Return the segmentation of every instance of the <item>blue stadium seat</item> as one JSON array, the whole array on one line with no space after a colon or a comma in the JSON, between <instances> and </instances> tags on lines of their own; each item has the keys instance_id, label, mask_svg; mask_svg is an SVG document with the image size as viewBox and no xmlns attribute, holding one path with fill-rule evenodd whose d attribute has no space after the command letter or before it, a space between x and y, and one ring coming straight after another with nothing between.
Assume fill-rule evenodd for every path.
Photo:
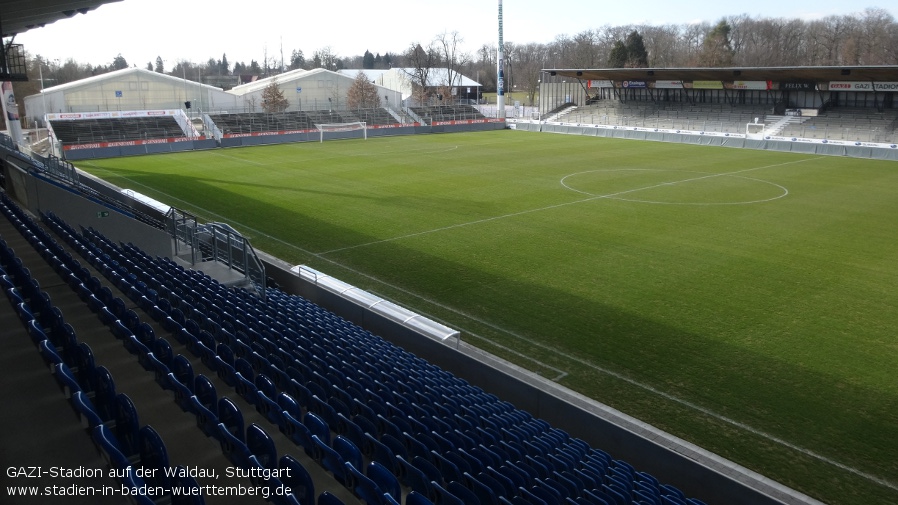
<instances>
[{"instance_id":1,"label":"blue stadium seat","mask_svg":"<svg viewBox=\"0 0 898 505\"><path fill-rule=\"evenodd\" d=\"M315 459L327 470L331 472L336 480L345 486L347 485L347 474L342 457L316 435L312 435L312 439L316 446Z\"/></svg>"},{"instance_id":2,"label":"blue stadium seat","mask_svg":"<svg viewBox=\"0 0 898 505\"><path fill-rule=\"evenodd\" d=\"M191 406L191 399L193 393L188 386L183 383L176 377L174 373L169 373L164 382L164 388L172 390L174 393L174 398L177 405L185 412L190 412Z\"/></svg>"},{"instance_id":3,"label":"blue stadium seat","mask_svg":"<svg viewBox=\"0 0 898 505\"><path fill-rule=\"evenodd\" d=\"M88 396L85 392L79 390L74 392L71 398L71 402L76 411L79 415L82 425L86 429L91 430L97 426L103 424L103 420L98 413L96 409Z\"/></svg>"},{"instance_id":4,"label":"blue stadium seat","mask_svg":"<svg viewBox=\"0 0 898 505\"><path fill-rule=\"evenodd\" d=\"M339 454L343 461L351 465L355 468L361 471L363 467L363 457L359 448L349 439L341 435L337 435L333 440L331 446L334 451Z\"/></svg>"},{"instance_id":5,"label":"blue stadium seat","mask_svg":"<svg viewBox=\"0 0 898 505\"><path fill-rule=\"evenodd\" d=\"M415 490L412 490L406 497L405 505L434 505L433 500L429 499L426 495Z\"/></svg>"},{"instance_id":6,"label":"blue stadium seat","mask_svg":"<svg viewBox=\"0 0 898 505\"><path fill-rule=\"evenodd\" d=\"M466 505L481 505L481 502L477 495L470 489L465 486L461 481L453 481L448 483L446 490L460 499Z\"/></svg>"},{"instance_id":7,"label":"blue stadium seat","mask_svg":"<svg viewBox=\"0 0 898 505\"><path fill-rule=\"evenodd\" d=\"M241 437L237 436L228 429L223 423L219 423L217 438L219 441L222 451L226 458L236 466L242 468L247 468L249 465L251 453L243 440L245 434L240 433Z\"/></svg>"},{"instance_id":8,"label":"blue stadium seat","mask_svg":"<svg viewBox=\"0 0 898 505\"><path fill-rule=\"evenodd\" d=\"M225 426L228 432L237 437L244 442L245 430L244 419L242 413L237 405L229 397L223 396L218 401L218 417L220 424Z\"/></svg>"},{"instance_id":9,"label":"blue stadium seat","mask_svg":"<svg viewBox=\"0 0 898 505\"><path fill-rule=\"evenodd\" d=\"M110 427L104 424L95 427L91 434L92 439L99 449L104 458L111 467L117 469L122 469L126 468L131 464L128 459L121 450L119 443Z\"/></svg>"},{"instance_id":10,"label":"blue stadium seat","mask_svg":"<svg viewBox=\"0 0 898 505\"><path fill-rule=\"evenodd\" d=\"M70 399L75 391L81 391L81 388L75 376L70 369L64 362L56 365L54 372L54 376L65 395L65 397Z\"/></svg>"},{"instance_id":11,"label":"blue stadium seat","mask_svg":"<svg viewBox=\"0 0 898 505\"><path fill-rule=\"evenodd\" d=\"M289 413L284 410L283 415L284 425L282 430L285 435L298 446L303 448L305 453L314 459L317 453L317 447L311 437L312 435L308 428L302 422L295 418Z\"/></svg>"},{"instance_id":12,"label":"blue stadium seat","mask_svg":"<svg viewBox=\"0 0 898 505\"><path fill-rule=\"evenodd\" d=\"M433 501L435 505L467 505L462 499L441 486L435 481L431 483L435 493L435 497Z\"/></svg>"},{"instance_id":13,"label":"blue stadium seat","mask_svg":"<svg viewBox=\"0 0 898 505\"><path fill-rule=\"evenodd\" d=\"M46 364L50 367L51 373L55 368L56 366L64 363L62 358L48 338L39 343L39 351Z\"/></svg>"},{"instance_id":14,"label":"blue stadium seat","mask_svg":"<svg viewBox=\"0 0 898 505\"><path fill-rule=\"evenodd\" d=\"M283 469L288 469L291 471L285 473L286 476L282 477L283 484L291 488L292 493L302 505L314 505L315 497L315 491L313 482L311 476L302 464L290 455L283 455L278 462L278 468Z\"/></svg>"},{"instance_id":15,"label":"blue stadium seat","mask_svg":"<svg viewBox=\"0 0 898 505\"><path fill-rule=\"evenodd\" d=\"M94 404L98 413L104 422L114 420L116 405L116 388L114 380L108 369L104 366L98 366L94 372L94 382L96 386L94 398Z\"/></svg>"},{"instance_id":16,"label":"blue stadium seat","mask_svg":"<svg viewBox=\"0 0 898 505\"><path fill-rule=\"evenodd\" d=\"M343 501L342 501L334 495L327 491L324 491L319 497L317 503L319 505L345 505Z\"/></svg>"},{"instance_id":17,"label":"blue stadium seat","mask_svg":"<svg viewBox=\"0 0 898 505\"><path fill-rule=\"evenodd\" d=\"M485 471L477 475L476 477L469 474L465 474L465 480L468 486L478 497L482 504L487 504L494 505L498 504L498 497L502 495L506 495L513 491L508 489L502 484Z\"/></svg>"},{"instance_id":18,"label":"blue stadium seat","mask_svg":"<svg viewBox=\"0 0 898 505\"><path fill-rule=\"evenodd\" d=\"M346 480L344 485L351 490L368 505L386 505L386 501L384 493L375 482L370 479L357 468L346 462L344 464Z\"/></svg>"},{"instance_id":19,"label":"blue stadium seat","mask_svg":"<svg viewBox=\"0 0 898 505\"><path fill-rule=\"evenodd\" d=\"M220 422L216 411L211 410L208 405L204 404L196 395L190 397L190 401L191 405L189 410L193 412L196 418L197 425L207 437L214 437L217 431L217 426ZM217 401L213 405L217 408Z\"/></svg>"},{"instance_id":20,"label":"blue stadium seat","mask_svg":"<svg viewBox=\"0 0 898 505\"><path fill-rule=\"evenodd\" d=\"M432 486L431 481L422 470L418 468L413 464L400 456L396 456L396 460L398 464L398 471L397 478L404 484L413 490L418 492L431 501L435 498L435 493Z\"/></svg>"},{"instance_id":21,"label":"blue stadium seat","mask_svg":"<svg viewBox=\"0 0 898 505\"><path fill-rule=\"evenodd\" d=\"M194 383L193 392L203 406L208 409L217 413L218 401L217 392L214 383L203 374L200 374L195 376Z\"/></svg>"},{"instance_id":22,"label":"blue stadium seat","mask_svg":"<svg viewBox=\"0 0 898 505\"><path fill-rule=\"evenodd\" d=\"M193 368L189 360L184 356L179 354L173 358L170 369L175 379L182 384L188 387L188 389L193 387L195 381Z\"/></svg>"},{"instance_id":23,"label":"blue stadium seat","mask_svg":"<svg viewBox=\"0 0 898 505\"><path fill-rule=\"evenodd\" d=\"M366 468L366 476L373 481L383 493L389 495L398 502L401 498L401 487L399 481L393 472L386 466L376 461L371 461Z\"/></svg>"},{"instance_id":24,"label":"blue stadium seat","mask_svg":"<svg viewBox=\"0 0 898 505\"><path fill-rule=\"evenodd\" d=\"M174 352L169 342L164 338L157 338L151 347L151 351L158 360L169 368L174 357Z\"/></svg>"},{"instance_id":25,"label":"blue stadium seat","mask_svg":"<svg viewBox=\"0 0 898 505\"><path fill-rule=\"evenodd\" d=\"M161 486L165 488L171 488L171 478L167 475L165 471L169 466L167 450L160 436L150 425L140 428L139 435L140 466L146 469L154 469L154 472L149 472L144 476L144 480L151 486Z\"/></svg>"},{"instance_id":26,"label":"blue stadium seat","mask_svg":"<svg viewBox=\"0 0 898 505\"><path fill-rule=\"evenodd\" d=\"M276 448L273 440L263 428L253 422L246 430L246 445L251 454L256 457L259 462L263 467L271 469L277 468L278 461Z\"/></svg>"}]
</instances>

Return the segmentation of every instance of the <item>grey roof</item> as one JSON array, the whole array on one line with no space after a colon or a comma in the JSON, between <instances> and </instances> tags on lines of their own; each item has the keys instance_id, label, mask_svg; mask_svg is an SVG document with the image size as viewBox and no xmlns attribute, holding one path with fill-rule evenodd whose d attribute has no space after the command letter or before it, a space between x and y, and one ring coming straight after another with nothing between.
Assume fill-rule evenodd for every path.
<instances>
[{"instance_id":1,"label":"grey roof","mask_svg":"<svg viewBox=\"0 0 898 505\"><path fill-rule=\"evenodd\" d=\"M175 84L182 85L185 83L185 79L136 67L129 67L131 68L122 69L97 75L43 89L44 93L73 89L103 82L115 77L119 77L131 74L137 74L147 79L164 80L168 80ZM222 88L211 86L194 81L186 80L193 86L197 86L218 91L223 91Z\"/></svg>"},{"instance_id":2,"label":"grey roof","mask_svg":"<svg viewBox=\"0 0 898 505\"><path fill-rule=\"evenodd\" d=\"M383 69L342 69L338 72L355 80L359 72L361 72L366 75L369 81L374 82L379 76L388 71Z\"/></svg>"},{"instance_id":3,"label":"grey roof","mask_svg":"<svg viewBox=\"0 0 898 505\"><path fill-rule=\"evenodd\" d=\"M450 84L448 76L449 69L445 68L430 68L427 79L428 81L427 85L431 87L441 86ZM460 73L454 73L452 86L477 87L482 86L481 84ZM412 67L401 67L395 69L409 76L414 76L416 69Z\"/></svg>"},{"instance_id":4,"label":"grey roof","mask_svg":"<svg viewBox=\"0 0 898 505\"><path fill-rule=\"evenodd\" d=\"M821 82L830 81L898 81L898 66L849 66L761 67L695 68L624 68L602 69L544 69L544 71L557 75L587 80L680 80L693 81L697 80L720 81L736 80L779 81L789 80L794 81L804 80Z\"/></svg>"}]
</instances>

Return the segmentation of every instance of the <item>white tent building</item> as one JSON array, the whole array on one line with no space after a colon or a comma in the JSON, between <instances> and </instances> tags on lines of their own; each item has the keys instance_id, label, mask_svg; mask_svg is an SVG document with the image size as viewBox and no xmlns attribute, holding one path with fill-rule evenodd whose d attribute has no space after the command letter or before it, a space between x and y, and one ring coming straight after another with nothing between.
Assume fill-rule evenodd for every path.
<instances>
[{"instance_id":1,"label":"white tent building","mask_svg":"<svg viewBox=\"0 0 898 505\"><path fill-rule=\"evenodd\" d=\"M323 69L295 70L235 87L228 91L193 81L139 68L127 68L44 89L41 93L24 98L27 120L29 124L39 123L42 127L44 114L51 114L187 109L186 102L190 102L189 116L202 112L262 112L262 92L272 81L276 81L279 88L290 104L287 110L322 110L346 108L347 92L355 79L356 73L351 76ZM401 93L378 85L383 106L399 106Z\"/></svg>"},{"instance_id":2,"label":"white tent building","mask_svg":"<svg viewBox=\"0 0 898 505\"><path fill-rule=\"evenodd\" d=\"M476 100L479 95L481 84L459 73L452 73L450 83L450 73L448 68L433 68L427 70L427 87L437 89L449 88L451 95L457 100ZM419 105L408 102L413 97L416 69L399 67L384 71L364 71L376 73L368 74L373 77L373 82L386 88L398 91L402 94L403 103L407 105Z\"/></svg>"},{"instance_id":3,"label":"white tent building","mask_svg":"<svg viewBox=\"0 0 898 505\"><path fill-rule=\"evenodd\" d=\"M350 87L356 79L357 71L351 75L341 72L335 72L321 68L310 70L298 69L235 87L227 92L238 98L239 108L230 112L262 112L262 93L272 82L276 82L279 89L288 102L288 111L309 110L339 110L347 108L347 94ZM382 106L386 107L399 105L401 93L382 86L377 86Z\"/></svg>"},{"instance_id":4,"label":"white tent building","mask_svg":"<svg viewBox=\"0 0 898 505\"><path fill-rule=\"evenodd\" d=\"M241 102L235 96L215 87L176 77L139 68L127 68L44 89L41 93L24 98L26 114L29 123L40 122L46 113L78 113L178 109L186 109L186 102L191 102L191 111L234 110Z\"/></svg>"}]
</instances>

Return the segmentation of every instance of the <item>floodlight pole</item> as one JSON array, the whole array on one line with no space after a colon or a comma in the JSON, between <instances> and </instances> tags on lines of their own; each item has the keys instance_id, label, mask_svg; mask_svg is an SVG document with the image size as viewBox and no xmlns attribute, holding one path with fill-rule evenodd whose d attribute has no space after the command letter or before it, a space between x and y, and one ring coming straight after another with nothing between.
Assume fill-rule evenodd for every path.
<instances>
[{"instance_id":1,"label":"floodlight pole","mask_svg":"<svg viewBox=\"0 0 898 505\"><path fill-rule=\"evenodd\" d=\"M497 70L497 116L500 120L505 118L504 74L504 65L505 67L504 56L503 27L503 11L502 0L498 0L498 31Z\"/></svg>"}]
</instances>

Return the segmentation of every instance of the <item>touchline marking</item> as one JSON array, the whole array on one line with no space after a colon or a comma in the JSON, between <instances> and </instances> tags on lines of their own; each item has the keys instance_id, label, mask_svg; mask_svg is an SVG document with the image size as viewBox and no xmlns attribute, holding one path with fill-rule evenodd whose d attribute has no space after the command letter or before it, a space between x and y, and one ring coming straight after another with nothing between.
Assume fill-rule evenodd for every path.
<instances>
[{"instance_id":1,"label":"touchline marking","mask_svg":"<svg viewBox=\"0 0 898 505\"><path fill-rule=\"evenodd\" d=\"M837 468L892 490L898 491L898 484L872 474L862 471L753 427L717 413L709 409L672 395L619 373L600 366L510 331L454 308L435 301L406 289L381 280L373 276L342 264L319 253L315 253L233 220L237 225L298 251L307 254L388 287L488 327L494 330L533 345L549 352L620 380L639 388L723 422ZM465 330L465 332L547 368L560 372L559 379L567 375L564 371L508 348L490 339ZM214 217L226 219L216 213L193 205L188 202L125 177L121 177L137 185L150 189L173 200L182 202ZM817 158L809 158L801 160L734 172L738 173L765 168L770 168L812 160ZM609 198L604 196L551 206L556 207L601 198ZM536 209L515 214L521 214L540 210Z\"/></svg>"},{"instance_id":2,"label":"touchline marking","mask_svg":"<svg viewBox=\"0 0 898 505\"><path fill-rule=\"evenodd\" d=\"M416 237L499 220L583 203L601 199L614 199L619 196L669 185L673 185L716 177L731 176L747 172L805 162L814 160L819 158L806 158L804 159L764 166L750 168L727 173L713 174L676 181L668 182L602 195L594 195L584 199L556 204L548 206L520 211L442 227L368 242L316 253L316 255L326 255L369 246ZM573 191L588 195L591 194L565 186L563 180L580 173L566 175L561 181L562 186Z\"/></svg>"}]
</instances>

